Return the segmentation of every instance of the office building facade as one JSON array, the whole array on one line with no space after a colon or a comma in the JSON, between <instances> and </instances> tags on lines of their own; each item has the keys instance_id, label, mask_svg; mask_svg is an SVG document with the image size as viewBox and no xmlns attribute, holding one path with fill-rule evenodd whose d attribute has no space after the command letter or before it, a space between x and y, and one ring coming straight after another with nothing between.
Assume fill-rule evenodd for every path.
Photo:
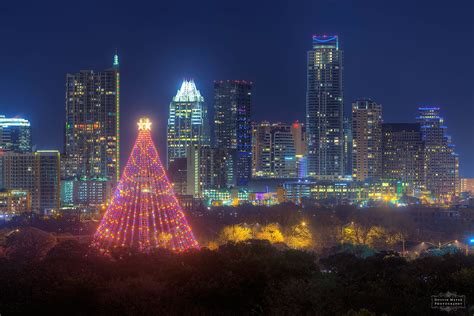
<instances>
[{"instance_id":1,"label":"office building facade","mask_svg":"<svg viewBox=\"0 0 474 316\"><path fill-rule=\"evenodd\" d=\"M5 221L11 220L15 216L21 215L22 213L27 212L31 210L31 201L29 192L26 190L12 190L0 189L0 222Z\"/></svg>"},{"instance_id":2,"label":"office building facade","mask_svg":"<svg viewBox=\"0 0 474 316\"><path fill-rule=\"evenodd\" d=\"M186 194L199 198L203 198L203 193L207 190L218 190L230 188L236 186L236 176L234 172L236 169L236 163L233 152L223 148L213 148L210 146L193 145L188 148L186 190Z\"/></svg>"},{"instance_id":3,"label":"office building facade","mask_svg":"<svg viewBox=\"0 0 474 316\"><path fill-rule=\"evenodd\" d=\"M81 205L85 205L89 206L94 205L103 205L108 202L112 192L111 182L103 180L84 180L70 179L66 180L64 178L61 182L61 206Z\"/></svg>"},{"instance_id":4,"label":"office building facade","mask_svg":"<svg viewBox=\"0 0 474 316\"><path fill-rule=\"evenodd\" d=\"M464 192L469 193L469 194L474 196L474 178L464 178L460 179L460 192Z\"/></svg>"},{"instance_id":5,"label":"office building facade","mask_svg":"<svg viewBox=\"0 0 474 316\"><path fill-rule=\"evenodd\" d=\"M391 180L399 180L410 185L414 190L418 190L424 188L424 144L420 127L417 123L382 123L382 175L384 179Z\"/></svg>"},{"instance_id":6,"label":"office building facade","mask_svg":"<svg viewBox=\"0 0 474 316\"><path fill-rule=\"evenodd\" d=\"M259 124L253 124L252 130L254 165L254 177L273 178L295 178L298 176L297 169L297 164L295 142L295 134L297 143L300 137L299 133L296 134L292 124L275 123L271 124L267 122L263 122Z\"/></svg>"},{"instance_id":7,"label":"office building facade","mask_svg":"<svg viewBox=\"0 0 474 316\"><path fill-rule=\"evenodd\" d=\"M243 80L227 80L225 81L214 81L214 146L217 148L224 148L234 152L234 159L236 168L234 172L238 186L247 185L251 177L252 171L251 124L252 82Z\"/></svg>"}]
</instances>

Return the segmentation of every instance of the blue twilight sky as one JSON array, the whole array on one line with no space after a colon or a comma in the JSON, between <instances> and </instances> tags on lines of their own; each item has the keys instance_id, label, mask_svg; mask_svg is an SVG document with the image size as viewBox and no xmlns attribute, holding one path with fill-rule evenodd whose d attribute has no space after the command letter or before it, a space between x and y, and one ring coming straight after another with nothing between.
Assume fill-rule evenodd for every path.
<instances>
[{"instance_id":1,"label":"blue twilight sky","mask_svg":"<svg viewBox=\"0 0 474 316\"><path fill-rule=\"evenodd\" d=\"M345 104L347 113L352 100L361 97L369 97L382 104L385 122L413 122L418 105L440 106L461 159L461 176L474 177L474 21L474 2L470 0L442 1L319 0L183 1L59 1L3 1L0 6L0 114L26 116L33 124L34 141L38 149L61 149L63 144L65 74L83 69L103 69L110 66L115 48L119 51L122 76L122 161L127 157L136 134L136 119L145 113L155 121L154 136L164 159L166 118L170 100L184 78L192 77L212 108L212 81L218 79L248 79L254 82L253 120L305 121L306 51L311 48L311 34L339 34L340 46L345 52Z\"/></svg>"}]
</instances>

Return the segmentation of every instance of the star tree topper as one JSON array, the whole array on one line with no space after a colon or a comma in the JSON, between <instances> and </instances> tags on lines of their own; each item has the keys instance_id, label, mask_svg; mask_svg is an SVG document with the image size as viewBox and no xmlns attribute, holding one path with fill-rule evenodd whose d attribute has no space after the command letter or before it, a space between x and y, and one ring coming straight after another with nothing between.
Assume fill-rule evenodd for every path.
<instances>
[{"instance_id":1,"label":"star tree topper","mask_svg":"<svg viewBox=\"0 0 474 316\"><path fill-rule=\"evenodd\" d=\"M139 122L137 123L139 131L140 130L151 130L151 126L152 122L148 118L144 117L146 118L140 118Z\"/></svg>"}]
</instances>

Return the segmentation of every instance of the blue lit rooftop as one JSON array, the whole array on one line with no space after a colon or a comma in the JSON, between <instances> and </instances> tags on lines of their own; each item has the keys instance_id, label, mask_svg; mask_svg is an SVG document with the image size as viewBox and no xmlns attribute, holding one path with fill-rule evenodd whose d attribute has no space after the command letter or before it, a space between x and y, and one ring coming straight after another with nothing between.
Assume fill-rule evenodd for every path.
<instances>
[{"instance_id":1,"label":"blue lit rooftop","mask_svg":"<svg viewBox=\"0 0 474 316\"><path fill-rule=\"evenodd\" d=\"M314 35L312 36L313 44L313 48L319 48L323 47L334 48L338 49L339 47L338 40L338 36L336 35Z\"/></svg>"},{"instance_id":2,"label":"blue lit rooftop","mask_svg":"<svg viewBox=\"0 0 474 316\"><path fill-rule=\"evenodd\" d=\"M30 126L30 122L27 120L23 118L7 118L3 115L0 115L0 127L19 127L24 126L28 127Z\"/></svg>"}]
</instances>

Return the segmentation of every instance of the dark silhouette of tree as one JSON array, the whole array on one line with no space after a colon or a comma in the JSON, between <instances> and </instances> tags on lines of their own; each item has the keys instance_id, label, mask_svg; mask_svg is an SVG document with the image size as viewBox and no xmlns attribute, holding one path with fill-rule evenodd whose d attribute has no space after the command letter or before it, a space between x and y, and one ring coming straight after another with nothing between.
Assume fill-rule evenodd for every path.
<instances>
[{"instance_id":1,"label":"dark silhouette of tree","mask_svg":"<svg viewBox=\"0 0 474 316\"><path fill-rule=\"evenodd\" d=\"M391 251L378 251L367 257L357 250L341 247L336 248L320 257L313 252L277 247L266 240L246 240L242 242L225 244L214 250L205 249L176 254L164 249L158 249L149 254L132 253L124 249L118 249L109 256L103 256L87 245L74 240L65 240L53 246L49 243L32 242L30 238L49 240L52 235L34 230L8 238L8 245L17 251L33 249L28 255L10 255L0 259L0 310L2 314L79 315L313 315L428 315L434 313L430 306L430 296L448 291L467 296L468 309L459 312L467 312L474 302L474 256L452 254L408 260Z\"/></svg>"},{"instance_id":2,"label":"dark silhouette of tree","mask_svg":"<svg viewBox=\"0 0 474 316\"><path fill-rule=\"evenodd\" d=\"M7 238L6 243L6 256L14 261L21 263L26 263L41 260L56 243L56 238L50 234L36 228L30 227L25 227L12 232Z\"/></svg>"}]
</instances>

